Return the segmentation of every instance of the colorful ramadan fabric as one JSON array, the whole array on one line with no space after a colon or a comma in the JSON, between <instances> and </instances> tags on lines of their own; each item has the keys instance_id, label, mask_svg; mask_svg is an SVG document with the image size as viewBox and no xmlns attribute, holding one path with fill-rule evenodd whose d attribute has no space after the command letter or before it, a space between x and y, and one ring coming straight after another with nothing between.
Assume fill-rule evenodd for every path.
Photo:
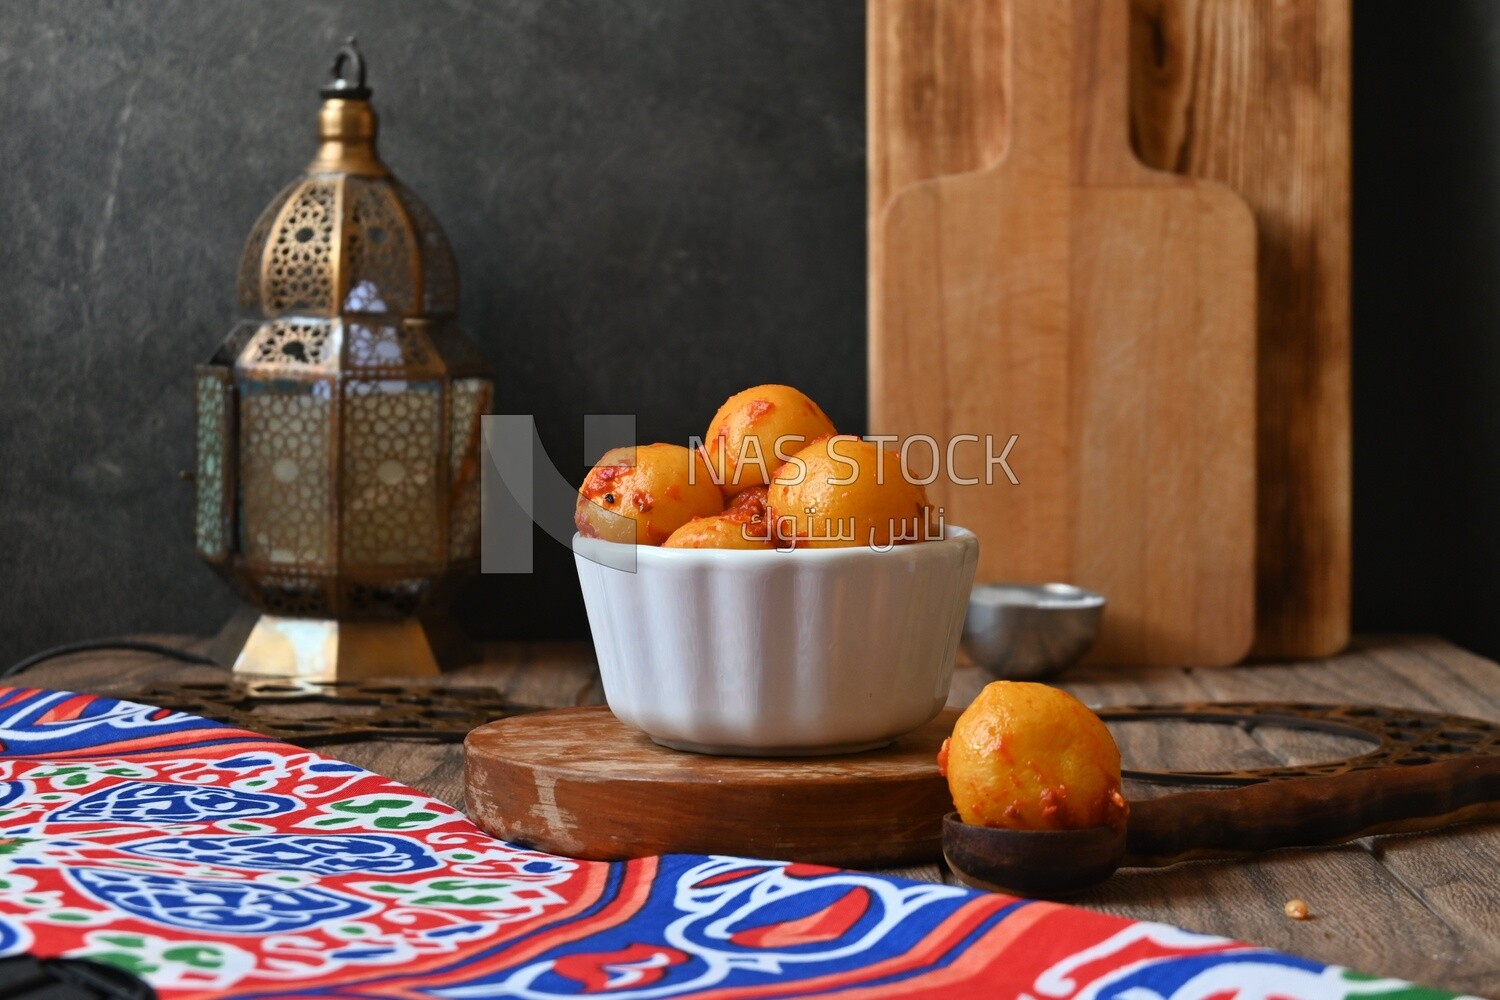
<instances>
[{"instance_id":1,"label":"colorful ramadan fabric","mask_svg":"<svg viewBox=\"0 0 1500 1000\"><path fill-rule=\"evenodd\" d=\"M451 1000L593 996L620 998L942 997L1115 998L1436 998L1448 995L1222 939L1061 906L828 868L725 857L668 856L616 864L576 861L513 847L483 834L454 809L361 768L185 714L110 699L30 689L0 688L0 954L79 955L132 969L152 983L163 997L392 998Z\"/></svg>"}]
</instances>

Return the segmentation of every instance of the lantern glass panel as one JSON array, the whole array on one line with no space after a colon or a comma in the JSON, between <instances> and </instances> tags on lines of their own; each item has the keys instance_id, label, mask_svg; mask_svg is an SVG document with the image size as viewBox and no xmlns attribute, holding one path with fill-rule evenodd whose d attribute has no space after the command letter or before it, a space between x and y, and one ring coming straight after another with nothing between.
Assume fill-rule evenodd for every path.
<instances>
[{"instance_id":1,"label":"lantern glass panel","mask_svg":"<svg viewBox=\"0 0 1500 1000\"><path fill-rule=\"evenodd\" d=\"M195 392L197 436L195 481L196 486L195 536L197 551L205 560L220 561L228 555L231 525L228 515L231 487L227 469L230 444L232 394L228 369L203 367L198 372Z\"/></svg>"},{"instance_id":2,"label":"lantern glass panel","mask_svg":"<svg viewBox=\"0 0 1500 1000\"><path fill-rule=\"evenodd\" d=\"M243 378L237 383L241 400L240 421L241 548L247 560L262 566L293 566L310 570L336 569L333 535L334 459L332 381Z\"/></svg>"},{"instance_id":3,"label":"lantern glass panel","mask_svg":"<svg viewBox=\"0 0 1500 1000\"><path fill-rule=\"evenodd\" d=\"M443 471L442 383L438 381L382 380L350 380L344 384L340 537L341 565L348 571L373 566L415 566L440 567L444 561L441 536L442 518L439 477Z\"/></svg>"},{"instance_id":4,"label":"lantern glass panel","mask_svg":"<svg viewBox=\"0 0 1500 1000\"><path fill-rule=\"evenodd\" d=\"M482 444L482 416L490 411L492 384L487 378L463 378L454 380L451 387L450 416L449 494L450 498L449 558L455 561L477 559L480 539L481 499L480 491Z\"/></svg>"}]
</instances>

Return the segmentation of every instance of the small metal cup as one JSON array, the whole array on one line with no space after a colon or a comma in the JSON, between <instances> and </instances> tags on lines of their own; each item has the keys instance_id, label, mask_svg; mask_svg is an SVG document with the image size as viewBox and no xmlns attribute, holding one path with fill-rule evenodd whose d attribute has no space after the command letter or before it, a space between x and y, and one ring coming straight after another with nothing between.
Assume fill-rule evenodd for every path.
<instances>
[{"instance_id":1,"label":"small metal cup","mask_svg":"<svg viewBox=\"0 0 1500 1000\"><path fill-rule=\"evenodd\" d=\"M973 586L963 630L963 648L975 663L998 679L1045 680L1080 659L1095 643L1106 599L1100 594L1062 583L1032 585L993 583Z\"/></svg>"}]
</instances>

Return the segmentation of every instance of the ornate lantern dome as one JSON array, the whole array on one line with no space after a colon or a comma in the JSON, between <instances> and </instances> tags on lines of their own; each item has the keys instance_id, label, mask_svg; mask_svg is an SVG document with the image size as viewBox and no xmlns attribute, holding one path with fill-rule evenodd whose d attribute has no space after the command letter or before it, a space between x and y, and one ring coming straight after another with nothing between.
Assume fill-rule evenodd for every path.
<instances>
[{"instance_id":1,"label":"ornate lantern dome","mask_svg":"<svg viewBox=\"0 0 1500 1000\"><path fill-rule=\"evenodd\" d=\"M493 389L487 366L453 321L458 307L457 271L449 243L429 209L381 162L375 147L377 124L361 58L351 39L340 53L318 117L319 150L306 172L275 197L250 232L239 269L238 298L241 319L197 378L198 445L196 542L200 556L229 578L263 614L236 659L237 670L331 675L330 656L309 654L311 641L337 647L340 676L361 632L351 623L402 620L418 632L396 640L390 626L383 629L385 653L360 653L363 674L402 649L403 674L412 672L412 647L426 636L410 617L453 580L473 572L478 561L480 417L488 411Z\"/></svg>"}]
</instances>

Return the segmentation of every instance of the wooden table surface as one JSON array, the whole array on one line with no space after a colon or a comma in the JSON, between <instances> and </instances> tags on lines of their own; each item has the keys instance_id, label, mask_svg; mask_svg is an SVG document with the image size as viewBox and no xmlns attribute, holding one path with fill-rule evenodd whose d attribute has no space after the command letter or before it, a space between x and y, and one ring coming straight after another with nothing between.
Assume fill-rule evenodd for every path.
<instances>
[{"instance_id":1,"label":"wooden table surface","mask_svg":"<svg viewBox=\"0 0 1500 1000\"><path fill-rule=\"evenodd\" d=\"M1070 899L1076 905L1240 939L1330 962L1468 993L1500 997L1500 824L1480 824L1426 834L1370 838L1333 848L1280 851L1253 860L1198 862L1157 870L1122 871L1102 886ZM1362 639L1343 655L1326 661L1210 670L1114 671L1098 668L1066 674L1061 684L1091 705L1178 701L1258 699L1380 704L1446 711L1500 721L1500 666L1433 637ZM1299 731L1171 723L1113 725L1128 767L1227 768L1299 763L1348 756L1365 746L1349 739ZM488 646L485 662L450 673L443 682L494 687L520 702L559 706L598 703L603 698L591 649L584 643ZM85 653L43 664L24 675L27 685L120 695L149 682L222 679L222 672L139 653ZM460 745L364 741L328 747L324 752L382 773L463 808L463 757ZM955 675L951 704L965 705L989 678L962 664ZM953 880L940 865L893 870L892 874L930 881ZM1306 899L1314 918L1299 922L1284 917L1283 905L1292 898ZM1133 797L1157 793L1150 786L1128 787Z\"/></svg>"}]
</instances>

